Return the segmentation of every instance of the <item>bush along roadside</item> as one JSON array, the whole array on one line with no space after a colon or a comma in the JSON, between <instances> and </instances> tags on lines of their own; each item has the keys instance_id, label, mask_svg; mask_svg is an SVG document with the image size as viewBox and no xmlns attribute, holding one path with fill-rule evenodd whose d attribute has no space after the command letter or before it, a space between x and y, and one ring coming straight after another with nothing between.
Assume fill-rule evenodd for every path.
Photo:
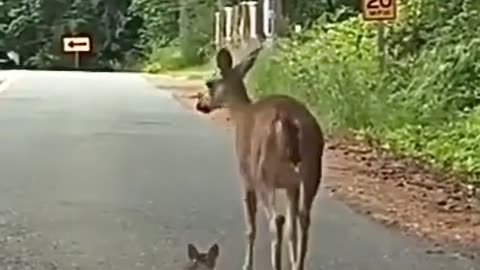
<instances>
[{"instance_id":1,"label":"bush along roadside","mask_svg":"<svg viewBox=\"0 0 480 270\"><path fill-rule=\"evenodd\" d=\"M310 29L292 38L281 40L260 58L248 83L256 96L277 93L285 93L296 97L305 102L317 115L330 133L347 130L352 132L365 134L380 142L381 146L394 152L406 154L421 159L446 170L468 175L466 182L480 186L480 55L480 40L476 31L480 26L479 6L473 6L472 1L460 1L463 5L438 3L434 0L421 1L409 1L409 6L402 6L400 12L404 14L395 24L388 29L386 39L389 46L388 63L386 72L380 72L376 47L376 34L374 25L363 22L360 16L347 19L340 22L328 23L322 18Z\"/></svg>"},{"instance_id":2,"label":"bush along roadside","mask_svg":"<svg viewBox=\"0 0 480 270\"><path fill-rule=\"evenodd\" d=\"M161 72L182 70L188 68L203 66L208 62L209 58L213 52L213 24L215 1L211 0L202 1L198 0L185 0L169 7L176 6L175 11L169 11L162 7L163 4L152 3L148 2L148 5L160 5L160 9L167 14L176 13L177 21L171 20L167 22L172 31L165 31L165 22L161 17L155 17L154 23L152 23L152 28L145 32L149 33L153 30L160 30L160 33L168 35L168 42L165 41L167 38L156 40L150 36L146 45L144 66L143 70L150 73L157 73ZM177 25L177 27L172 28L171 24Z\"/></svg>"}]
</instances>

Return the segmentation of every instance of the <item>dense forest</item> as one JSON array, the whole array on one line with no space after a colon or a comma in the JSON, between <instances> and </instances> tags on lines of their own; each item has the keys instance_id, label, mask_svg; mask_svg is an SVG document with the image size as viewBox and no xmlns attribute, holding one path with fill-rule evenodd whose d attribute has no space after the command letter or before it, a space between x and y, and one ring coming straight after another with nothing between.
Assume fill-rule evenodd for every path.
<instances>
[{"instance_id":1,"label":"dense forest","mask_svg":"<svg viewBox=\"0 0 480 270\"><path fill-rule=\"evenodd\" d=\"M118 68L140 68L143 62L155 62L160 49L181 48L182 60L188 64L202 62L212 47L214 10L220 5L234 4L235 1L198 0L35 0L0 0L0 50L12 50L18 53L25 68L67 68L73 65L72 56L61 54L61 35L85 33L92 37L94 53L82 59L82 67L115 69ZM301 1L285 1L287 10L292 22L301 22L313 21L325 11L331 10L338 6L358 1L341 1L303 0ZM162 53L170 54L170 50Z\"/></svg>"},{"instance_id":2,"label":"dense forest","mask_svg":"<svg viewBox=\"0 0 480 270\"><path fill-rule=\"evenodd\" d=\"M33 68L59 68L71 66L72 62L71 55L63 55L61 51L61 36L65 34L73 34L86 33L92 37L94 53L83 62L83 66L102 68L112 68L136 61L151 51L154 46L162 46L170 42L178 36L180 11L189 12L188 4L194 6L200 1L191 1L182 5L179 1L163 0L157 1L135 0L27 0L17 1L1 0L0 5L0 47L4 50L15 50L21 57L23 66ZM204 0L205 4L210 0Z\"/></svg>"}]
</instances>

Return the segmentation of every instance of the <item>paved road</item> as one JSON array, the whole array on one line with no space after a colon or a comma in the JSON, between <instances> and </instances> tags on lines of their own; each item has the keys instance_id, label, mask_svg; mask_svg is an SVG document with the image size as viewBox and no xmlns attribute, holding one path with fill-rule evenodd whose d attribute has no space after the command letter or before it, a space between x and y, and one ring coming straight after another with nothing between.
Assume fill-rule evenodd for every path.
<instances>
[{"instance_id":1,"label":"paved road","mask_svg":"<svg viewBox=\"0 0 480 270\"><path fill-rule=\"evenodd\" d=\"M244 232L243 216L230 138L210 123L182 109L166 91L156 90L138 75L126 74L55 72L24 72L0 96L0 262L21 265L29 265L34 269L100 269L178 269L177 265L186 258L186 243L193 242L204 248L217 240L221 247L221 255L218 269L240 269L243 258ZM355 214L342 204L323 194L316 206L313 227L314 241L310 255L310 269L325 269L404 270L475 269L474 262L445 255L426 255L424 246L386 230ZM261 236L257 248L257 269L269 269L269 246L266 235ZM261 234L266 232L263 218Z\"/></svg>"}]
</instances>

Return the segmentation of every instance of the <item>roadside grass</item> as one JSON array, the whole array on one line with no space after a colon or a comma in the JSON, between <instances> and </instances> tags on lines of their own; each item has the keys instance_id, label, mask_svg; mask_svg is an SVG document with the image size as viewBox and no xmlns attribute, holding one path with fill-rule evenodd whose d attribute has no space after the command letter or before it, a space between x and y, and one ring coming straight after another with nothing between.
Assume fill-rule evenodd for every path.
<instances>
[{"instance_id":1,"label":"roadside grass","mask_svg":"<svg viewBox=\"0 0 480 270\"><path fill-rule=\"evenodd\" d=\"M162 74L174 77L194 80L207 78L212 69L212 64L208 62L197 64L189 64L184 58L179 48L175 46L166 47L155 49L147 58L143 65L142 71L151 74Z\"/></svg>"},{"instance_id":2,"label":"roadside grass","mask_svg":"<svg viewBox=\"0 0 480 270\"><path fill-rule=\"evenodd\" d=\"M322 19L311 29L293 38L280 40L274 48L265 52L259 58L248 81L249 87L257 97L275 93L287 93L306 103L318 117L329 133L345 132L358 133L379 142L379 146L393 152L409 155L446 170L468 175L468 183L480 185L480 102L478 98L480 91L480 40L464 30L452 33L446 38L432 41L411 55L390 57L386 71L382 73L379 69L374 26L363 22L360 17L353 17L342 22L328 23ZM480 21L467 17L469 23L480 27ZM397 29L404 29L406 22L399 22ZM446 30L439 26L438 35ZM386 36L392 41L396 36Z\"/></svg>"},{"instance_id":3,"label":"roadside grass","mask_svg":"<svg viewBox=\"0 0 480 270\"><path fill-rule=\"evenodd\" d=\"M205 64L194 66L186 67L182 69L166 71L163 73L176 77L184 77L185 79L196 80L204 79L208 77L211 72L213 68L210 64L211 63L205 63Z\"/></svg>"}]
</instances>

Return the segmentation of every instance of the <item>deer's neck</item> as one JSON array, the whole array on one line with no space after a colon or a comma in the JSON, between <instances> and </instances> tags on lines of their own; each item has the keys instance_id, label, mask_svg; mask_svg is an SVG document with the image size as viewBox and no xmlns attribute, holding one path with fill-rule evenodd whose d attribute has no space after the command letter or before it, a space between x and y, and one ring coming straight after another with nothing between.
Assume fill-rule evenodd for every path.
<instances>
[{"instance_id":1,"label":"deer's neck","mask_svg":"<svg viewBox=\"0 0 480 270\"><path fill-rule=\"evenodd\" d=\"M252 102L250 98L246 94L239 97L237 97L234 101L233 99L230 105L229 104L230 109L230 113L233 121L238 122L245 118L245 116L249 110L249 109L252 104Z\"/></svg>"},{"instance_id":2,"label":"deer's neck","mask_svg":"<svg viewBox=\"0 0 480 270\"><path fill-rule=\"evenodd\" d=\"M231 87L233 93L230 97L227 105L229 108L232 119L235 123L238 123L244 119L247 112L248 112L252 102L246 90L245 84L240 80L234 83Z\"/></svg>"}]
</instances>

